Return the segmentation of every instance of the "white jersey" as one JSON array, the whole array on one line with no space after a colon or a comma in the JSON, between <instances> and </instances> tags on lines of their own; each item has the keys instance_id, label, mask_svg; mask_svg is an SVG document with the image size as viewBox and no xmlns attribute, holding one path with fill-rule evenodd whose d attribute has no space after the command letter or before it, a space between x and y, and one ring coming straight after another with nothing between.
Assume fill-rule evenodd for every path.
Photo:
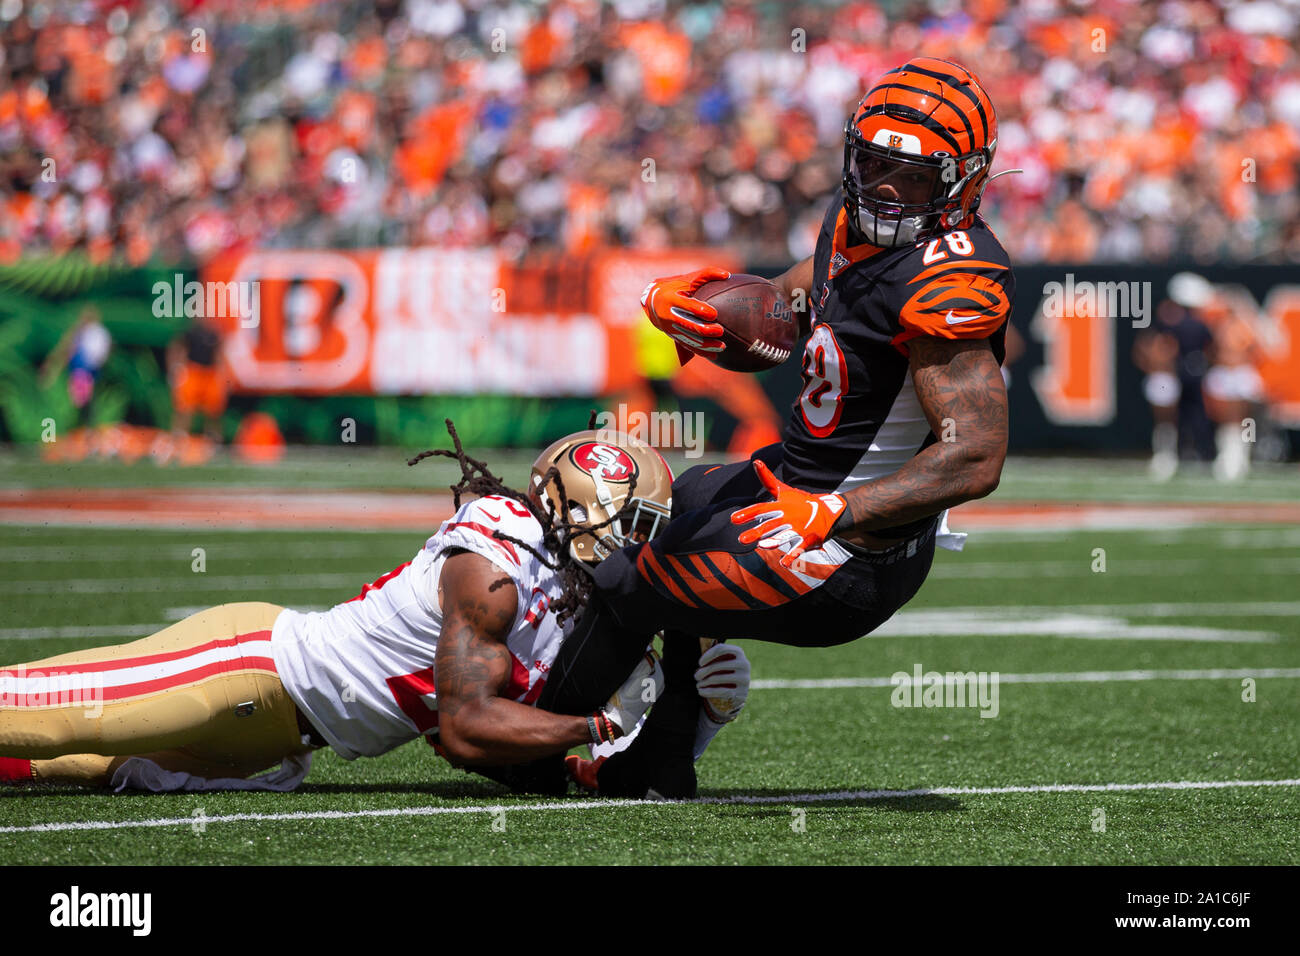
<instances>
[{"instance_id":1,"label":"white jersey","mask_svg":"<svg viewBox=\"0 0 1300 956\"><path fill-rule=\"evenodd\" d=\"M518 598L516 614L506 642L514 660L505 696L530 705L536 702L564 636L549 608L561 593L557 575L523 547L492 536L498 530L543 551L541 524L521 505L512 499L490 496L463 505L410 561L366 586L358 597L324 612L302 613L287 609L279 615L272 630L272 651L276 668L290 697L336 752L347 759L381 754L416 737L436 731L438 721L434 661L443 618L438 597L439 576L449 548L464 549L489 559L515 582Z\"/></svg>"}]
</instances>

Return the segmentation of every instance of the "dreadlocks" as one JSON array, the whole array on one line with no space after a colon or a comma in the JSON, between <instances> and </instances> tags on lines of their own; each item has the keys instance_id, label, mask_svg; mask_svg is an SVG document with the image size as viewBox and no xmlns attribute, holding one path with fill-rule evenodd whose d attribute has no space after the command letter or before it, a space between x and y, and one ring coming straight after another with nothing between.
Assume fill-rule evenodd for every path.
<instances>
[{"instance_id":1,"label":"dreadlocks","mask_svg":"<svg viewBox=\"0 0 1300 956\"><path fill-rule=\"evenodd\" d=\"M568 498L559 471L553 466L544 474L538 492L554 482L556 494L547 496L545 511L538 502L538 496L513 489L492 473L484 462L468 455L464 450L451 418L445 421L455 450L436 449L425 451L408 460L410 467L429 457L439 456L456 459L461 469L461 479L450 487L456 509L460 508L462 494L466 492L476 497L492 495L510 498L522 504L542 527L545 554L517 538L500 531L493 531L493 537L521 546L558 575L563 593L551 606L561 626L589 603L594 583L585 564L574 557L571 543L576 536L604 528L617 519L617 515L592 526L573 522L568 505ZM633 493L636 481L632 478L629 489L629 497ZM558 499L560 504L558 514L555 503Z\"/></svg>"}]
</instances>

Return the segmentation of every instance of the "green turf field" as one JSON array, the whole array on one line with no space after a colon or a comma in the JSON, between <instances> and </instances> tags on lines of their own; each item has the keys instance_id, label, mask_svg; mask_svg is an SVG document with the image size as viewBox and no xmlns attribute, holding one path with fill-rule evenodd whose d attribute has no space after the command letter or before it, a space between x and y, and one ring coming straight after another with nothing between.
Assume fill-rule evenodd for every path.
<instances>
[{"instance_id":1,"label":"green turf field","mask_svg":"<svg viewBox=\"0 0 1300 956\"><path fill-rule=\"evenodd\" d=\"M1300 527L1255 525L1132 531L975 533L964 554L941 554L922 593L879 634L837 649L803 650L750 642L756 685L742 719L722 732L699 767L703 803L646 805L518 797L445 765L421 742L376 759L348 763L325 751L297 793L118 796L67 789L0 788L0 857L7 863L1100 863L1300 863ZM197 608L233 600L264 600L296 607L329 606L416 552L425 533L163 531L0 526L0 661L8 664L145 634ZM997 497L1214 500L1221 487L1195 474L1154 490L1134 464L1015 462ZM101 465L67 475L89 484L145 485L151 480L239 482L395 487L416 471L387 466L355 473L333 460L268 471L225 465L191 471ZM977 708L892 707L889 675L919 666L925 671L999 672L997 717L982 718ZM1295 475L1277 472L1230 491L1237 501L1295 499ZM0 475L8 487L56 485L63 470L11 459ZM1103 789L1178 782L1254 782L1252 786ZM195 547L206 549L206 573L190 570ZM436 465L429 484L446 484Z\"/></svg>"},{"instance_id":2,"label":"green turf field","mask_svg":"<svg viewBox=\"0 0 1300 956\"><path fill-rule=\"evenodd\" d=\"M348 446L332 449L292 447L275 467L241 463L222 450L212 462L202 467L158 466L147 460L126 464L108 459L58 464L42 462L34 449L25 447L0 448L0 489L14 488L239 486L316 490L337 488L398 490L443 489L460 474L455 462L433 457L409 468L405 462L424 448L401 449ZM1212 478L1208 466L1186 465L1174 481L1158 485L1147 479L1144 463L1126 459L1020 457L1009 460L997 493L997 500L1210 502L1217 501L1300 501L1300 473L1295 465L1256 464L1248 482L1228 487ZM484 460L496 473L512 484L524 480L536 453L523 450L478 449L467 446L471 454ZM723 460L711 453L704 458L689 459L680 451L664 450L664 455L675 474L699 462ZM428 448L450 448L452 444L444 432L431 435Z\"/></svg>"}]
</instances>

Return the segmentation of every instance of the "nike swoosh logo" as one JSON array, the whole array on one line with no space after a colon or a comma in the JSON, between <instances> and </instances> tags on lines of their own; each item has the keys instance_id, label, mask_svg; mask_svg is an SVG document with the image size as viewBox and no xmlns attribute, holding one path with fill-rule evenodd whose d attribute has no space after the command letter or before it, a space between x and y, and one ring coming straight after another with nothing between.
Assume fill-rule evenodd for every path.
<instances>
[{"instance_id":1,"label":"nike swoosh logo","mask_svg":"<svg viewBox=\"0 0 1300 956\"><path fill-rule=\"evenodd\" d=\"M483 514L495 522L500 523L500 517L489 512L485 509L482 509Z\"/></svg>"},{"instance_id":2,"label":"nike swoosh logo","mask_svg":"<svg viewBox=\"0 0 1300 956\"><path fill-rule=\"evenodd\" d=\"M951 309L946 315L945 320L947 324L952 325L961 324L981 317L980 314L960 316L956 316Z\"/></svg>"}]
</instances>

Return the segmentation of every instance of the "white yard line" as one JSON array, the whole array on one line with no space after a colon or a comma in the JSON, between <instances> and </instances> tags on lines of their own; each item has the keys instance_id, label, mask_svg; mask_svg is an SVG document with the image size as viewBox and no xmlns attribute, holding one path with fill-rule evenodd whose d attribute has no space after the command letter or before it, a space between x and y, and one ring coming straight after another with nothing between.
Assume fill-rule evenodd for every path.
<instances>
[{"instance_id":1,"label":"white yard line","mask_svg":"<svg viewBox=\"0 0 1300 956\"><path fill-rule=\"evenodd\" d=\"M365 574L347 573L262 576L225 576L194 573L181 578L159 579L146 577L130 578L12 580L0 582L0 594L116 593L137 593L167 591L239 591L252 590L350 588L358 592L367 581Z\"/></svg>"},{"instance_id":2,"label":"white yard line","mask_svg":"<svg viewBox=\"0 0 1300 956\"><path fill-rule=\"evenodd\" d=\"M124 517L120 512L43 510L29 509L18 512L8 512L0 507L0 526L16 528L46 530L53 528L64 530L82 528L180 534L250 532L308 534L358 533L424 535L431 533L452 512L449 506L444 515L440 512L438 517L413 519L409 527L366 527L358 525L359 518L340 515L335 523L315 525L305 528L285 523L251 523L247 519L229 518L223 520L219 514L207 515L201 520L186 520L170 515Z\"/></svg>"},{"instance_id":3,"label":"white yard line","mask_svg":"<svg viewBox=\"0 0 1300 956\"><path fill-rule=\"evenodd\" d=\"M1197 535L1197 543L1203 547L1211 545L1221 548L1242 549L1282 549L1300 547L1300 527L1242 528L1219 526L1211 530L1205 530ZM1166 532L1149 533L1148 541L1171 542L1184 540L1188 535L1181 529L1171 529Z\"/></svg>"},{"instance_id":4,"label":"white yard line","mask_svg":"<svg viewBox=\"0 0 1300 956\"><path fill-rule=\"evenodd\" d=\"M1147 640L1236 643L1275 643L1280 636L1270 632L1175 625L1133 625L1121 618L1086 615L1055 615L1036 620L998 619L992 620L962 620L949 618L908 616L904 611L870 634L870 638L927 637L937 636L978 637L1045 637L1065 639L1106 640Z\"/></svg>"},{"instance_id":5,"label":"white yard line","mask_svg":"<svg viewBox=\"0 0 1300 956\"><path fill-rule=\"evenodd\" d=\"M1085 605L1073 611L1049 607L1024 608L1012 606L990 607L947 607L906 609L899 612L870 634L872 638L944 636L966 637L985 636L1038 636L1068 639L1111 640L1159 640L1246 643L1270 643L1279 640L1279 634L1255 629L1207 627L1199 624L1164 623L1140 624L1130 620L1148 616L1138 609L1126 614L1111 613L1114 607Z\"/></svg>"},{"instance_id":6,"label":"white yard line","mask_svg":"<svg viewBox=\"0 0 1300 956\"><path fill-rule=\"evenodd\" d=\"M355 542L351 545L324 545L288 539L259 543L255 552L245 543L231 543L205 544L200 537L184 544L148 542L135 547L119 546L101 547L91 544L0 548L0 564L25 564L35 562L99 562L122 561L156 564L174 561L188 565L193 558L191 546L202 547L208 560L216 557L278 561L286 558L314 561L324 558L363 558L374 554L374 546L366 542ZM421 542L417 539L412 547L413 552Z\"/></svg>"},{"instance_id":7,"label":"white yard line","mask_svg":"<svg viewBox=\"0 0 1300 956\"><path fill-rule=\"evenodd\" d=\"M1128 617L1192 617L1215 616L1234 617L1279 616L1300 618L1300 601L1262 601L1244 600L1221 602L1183 602L1053 605L975 605L919 607L899 613L914 614L935 613L967 616L973 618L1027 618L1044 615L1067 614L1097 614L1122 615Z\"/></svg>"},{"instance_id":8,"label":"white yard line","mask_svg":"<svg viewBox=\"0 0 1300 956\"><path fill-rule=\"evenodd\" d=\"M1044 538L1081 534L1096 530L1106 531L1111 534L1140 534L1149 541L1181 540L1193 535L1200 539L1209 539L1221 533L1260 534L1262 540L1267 540L1266 536L1277 536L1279 545L1288 543L1287 536L1296 530L1288 526L1278 528L1242 527L1215 520L1186 520L1169 523L1157 520L1147 523L1126 521L1122 526L1091 528L1064 528L1048 523L1038 526L986 526L961 528L959 516L953 515L954 531L969 530L971 543L977 544L986 540L1007 541L1025 540L1041 542ZM1246 521L1238 524L1260 524L1255 522Z\"/></svg>"},{"instance_id":9,"label":"white yard line","mask_svg":"<svg viewBox=\"0 0 1300 956\"><path fill-rule=\"evenodd\" d=\"M147 624L128 624L112 625L31 627L27 628L20 627L0 629L0 640L34 640L72 638L146 637L167 626L154 622Z\"/></svg>"},{"instance_id":10,"label":"white yard line","mask_svg":"<svg viewBox=\"0 0 1300 956\"><path fill-rule=\"evenodd\" d=\"M1106 573L1118 577L1163 576L1177 576L1196 571L1222 576L1229 574L1252 575L1295 575L1300 569L1300 558L1261 556L1246 558L1234 558L1229 564L1220 559L1174 559L1143 561L1112 560ZM1013 570L1017 577L1086 577L1094 573L1090 567L1091 558L1085 555L1078 561L1027 561L1023 556L1002 561L967 562L959 557L950 558L932 567L928 577L943 579L1002 577Z\"/></svg>"},{"instance_id":11,"label":"white yard line","mask_svg":"<svg viewBox=\"0 0 1300 956\"><path fill-rule=\"evenodd\" d=\"M708 797L670 803L645 800L578 799L525 804L498 804L478 806L428 806L348 811L311 811L261 814L251 813L206 816L200 812L190 816L150 818L135 820L87 820L0 827L0 834L96 831L202 825L238 822L261 822L416 817L506 812L568 811L656 806L703 805L804 804L874 801L935 796L973 796L1042 793L1076 793L1278 787L1300 786L1300 779L1278 779L1274 780L1200 781L1088 784L1058 784L994 787L945 787L902 790L866 790L780 795L739 795L728 797Z\"/></svg>"},{"instance_id":12,"label":"white yard line","mask_svg":"<svg viewBox=\"0 0 1300 956\"><path fill-rule=\"evenodd\" d=\"M83 626L61 626L0 628L0 640L33 640L67 638L147 637L169 625L162 622L150 622L139 624L93 625ZM175 622L198 612L209 609L212 605L196 605L166 608L163 614L167 622ZM295 604L294 609L301 612L324 611L329 609L327 605Z\"/></svg>"},{"instance_id":13,"label":"white yard line","mask_svg":"<svg viewBox=\"0 0 1300 956\"><path fill-rule=\"evenodd\" d=\"M1096 683L1171 680L1200 680L1256 678L1300 678L1300 668L1243 668L1237 669L1092 671L1077 672L999 673L999 683L1049 684L1056 683ZM881 688L898 686L892 677L861 677L857 678L790 679L754 679L751 684L751 689L808 689ZM913 675L902 672L906 679L897 682L910 684Z\"/></svg>"}]
</instances>

